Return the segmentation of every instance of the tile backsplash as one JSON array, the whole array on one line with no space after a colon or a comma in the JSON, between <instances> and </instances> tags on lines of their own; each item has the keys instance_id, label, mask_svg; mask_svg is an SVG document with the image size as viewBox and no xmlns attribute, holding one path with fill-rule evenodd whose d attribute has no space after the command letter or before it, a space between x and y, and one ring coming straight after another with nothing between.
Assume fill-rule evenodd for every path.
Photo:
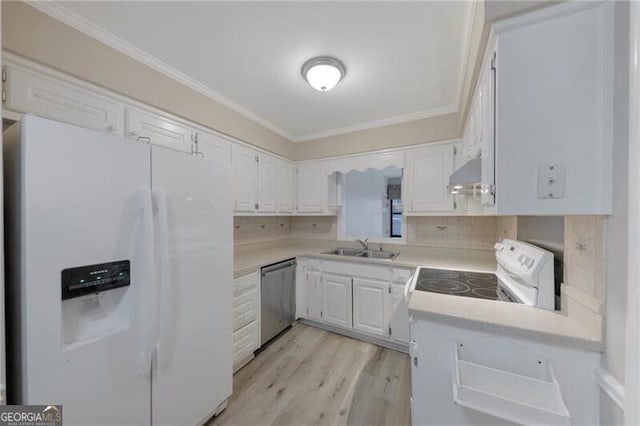
<instances>
[{"instance_id":1,"label":"tile backsplash","mask_svg":"<svg viewBox=\"0 0 640 426\"><path fill-rule=\"evenodd\" d=\"M605 259L604 248L604 216L587 215L589 216L566 216L564 223L564 248L565 252L564 267L564 278L566 284L577 287L588 295L602 302L604 295L604 263Z\"/></svg>"},{"instance_id":2,"label":"tile backsplash","mask_svg":"<svg viewBox=\"0 0 640 426\"><path fill-rule=\"evenodd\" d=\"M291 222L292 218L284 216L266 216L262 217L246 216L236 216L234 219L234 244L242 244L282 239L290 238Z\"/></svg>"},{"instance_id":3,"label":"tile backsplash","mask_svg":"<svg viewBox=\"0 0 640 426\"><path fill-rule=\"evenodd\" d=\"M337 218L334 216L297 216L295 217L291 217L291 237L301 239L312 239L333 240L337 240Z\"/></svg>"},{"instance_id":4,"label":"tile backsplash","mask_svg":"<svg viewBox=\"0 0 640 426\"><path fill-rule=\"evenodd\" d=\"M446 216L440 217L434 216L432 217L407 217L407 243L413 245L421 245L437 247L491 249L496 241L496 217L482 216L466 217Z\"/></svg>"}]
</instances>

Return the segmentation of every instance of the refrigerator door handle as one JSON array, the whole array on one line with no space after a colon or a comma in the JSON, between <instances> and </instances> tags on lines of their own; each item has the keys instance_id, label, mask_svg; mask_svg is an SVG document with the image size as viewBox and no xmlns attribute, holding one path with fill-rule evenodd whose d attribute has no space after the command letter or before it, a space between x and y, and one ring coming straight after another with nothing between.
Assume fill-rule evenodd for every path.
<instances>
[{"instance_id":1,"label":"refrigerator door handle","mask_svg":"<svg viewBox=\"0 0 640 426\"><path fill-rule=\"evenodd\" d=\"M147 189L142 189L138 194L142 214L143 228L143 251L142 256L144 265L143 278L140 282L141 284L138 291L140 303L139 320L141 338L139 340L141 344L139 356L139 373L143 376L148 376L151 372L151 368L154 337L154 318L155 312L152 288L155 280L155 252L153 210L151 190Z\"/></svg>"},{"instance_id":2,"label":"refrigerator door handle","mask_svg":"<svg viewBox=\"0 0 640 426\"><path fill-rule=\"evenodd\" d=\"M170 283L169 233L167 196L163 190L154 191L154 198L156 210L157 231L158 263L159 271L157 291L158 295L158 310L157 315L159 327L155 343L155 365L160 370L166 370L170 364L171 352L171 342L174 326L174 320L173 303L174 295L170 294L172 289Z\"/></svg>"}]
</instances>

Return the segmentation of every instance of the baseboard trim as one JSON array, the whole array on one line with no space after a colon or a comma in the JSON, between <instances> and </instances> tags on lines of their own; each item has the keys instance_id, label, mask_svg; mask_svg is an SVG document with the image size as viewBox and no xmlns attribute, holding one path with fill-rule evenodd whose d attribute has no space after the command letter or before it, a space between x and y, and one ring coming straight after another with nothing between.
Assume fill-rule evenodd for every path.
<instances>
[{"instance_id":1,"label":"baseboard trim","mask_svg":"<svg viewBox=\"0 0 640 426\"><path fill-rule=\"evenodd\" d=\"M621 410L624 411L625 389L624 385L619 382L616 378L607 371L601 367L598 367L595 371L597 382L598 385Z\"/></svg>"},{"instance_id":2,"label":"baseboard trim","mask_svg":"<svg viewBox=\"0 0 640 426\"><path fill-rule=\"evenodd\" d=\"M348 337L363 341L390 349L409 354L408 345L393 342L352 331L343 329L311 320L299 318L297 321L301 323Z\"/></svg>"}]
</instances>

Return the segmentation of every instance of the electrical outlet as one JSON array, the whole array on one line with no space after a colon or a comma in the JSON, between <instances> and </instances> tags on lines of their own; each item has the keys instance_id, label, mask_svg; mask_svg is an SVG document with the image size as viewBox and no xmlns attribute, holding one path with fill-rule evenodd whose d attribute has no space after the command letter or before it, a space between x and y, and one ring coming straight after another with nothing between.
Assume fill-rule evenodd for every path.
<instances>
[{"instance_id":1,"label":"electrical outlet","mask_svg":"<svg viewBox=\"0 0 640 426\"><path fill-rule=\"evenodd\" d=\"M565 190L565 165L559 165L551 164L549 165L542 165L538 167L537 182L537 198L544 198L553 199L564 198Z\"/></svg>"}]
</instances>

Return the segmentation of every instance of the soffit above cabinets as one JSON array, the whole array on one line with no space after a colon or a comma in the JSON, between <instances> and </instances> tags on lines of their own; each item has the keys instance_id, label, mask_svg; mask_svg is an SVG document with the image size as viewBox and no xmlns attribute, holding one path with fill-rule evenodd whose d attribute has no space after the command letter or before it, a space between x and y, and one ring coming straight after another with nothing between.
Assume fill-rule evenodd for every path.
<instances>
[{"instance_id":1,"label":"soffit above cabinets","mask_svg":"<svg viewBox=\"0 0 640 426\"><path fill-rule=\"evenodd\" d=\"M29 2L36 8L173 77L292 140L300 141L456 112L458 107L472 21L477 2L468 1L391 2L105 2ZM312 56L331 55L341 60L347 68L346 76L333 91L323 93L313 90L301 76L301 65Z\"/></svg>"}]
</instances>

